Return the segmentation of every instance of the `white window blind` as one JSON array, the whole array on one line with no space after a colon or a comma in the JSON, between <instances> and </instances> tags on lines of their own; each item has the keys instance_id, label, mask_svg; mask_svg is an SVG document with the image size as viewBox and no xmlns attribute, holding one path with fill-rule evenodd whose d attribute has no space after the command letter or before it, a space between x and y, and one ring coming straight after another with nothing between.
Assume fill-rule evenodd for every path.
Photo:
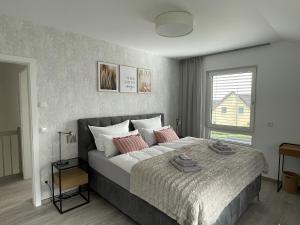
<instances>
[{"instance_id":1,"label":"white window blind","mask_svg":"<svg viewBox=\"0 0 300 225\"><path fill-rule=\"evenodd\" d=\"M208 118L207 125L209 132L209 136L212 138L244 143L251 144L251 140L248 140L251 132L253 132L254 122L255 89L256 69L254 66L249 68L244 68L229 70L224 70L208 73L208 100L207 98L208 106Z\"/></svg>"}]
</instances>

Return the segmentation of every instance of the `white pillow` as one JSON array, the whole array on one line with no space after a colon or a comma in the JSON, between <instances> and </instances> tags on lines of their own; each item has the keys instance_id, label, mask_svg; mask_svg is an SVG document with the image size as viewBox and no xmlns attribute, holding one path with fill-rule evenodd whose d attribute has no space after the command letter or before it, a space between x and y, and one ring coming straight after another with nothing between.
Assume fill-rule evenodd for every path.
<instances>
[{"instance_id":1,"label":"white pillow","mask_svg":"<svg viewBox=\"0 0 300 225\"><path fill-rule=\"evenodd\" d=\"M115 156L119 154L119 152L115 146L113 142L113 138L124 137L132 135L137 135L139 133L138 130L134 130L134 131L129 132L125 134L117 135L102 135L103 137L103 141L104 153L106 157L111 157Z\"/></svg>"},{"instance_id":2,"label":"white pillow","mask_svg":"<svg viewBox=\"0 0 300 225\"><path fill-rule=\"evenodd\" d=\"M156 117L148 119L135 120L131 120L131 121L133 124L136 130L137 129L145 128L148 129L157 129L162 127L161 118L161 116L157 116L159 117Z\"/></svg>"},{"instance_id":3,"label":"white pillow","mask_svg":"<svg viewBox=\"0 0 300 225\"><path fill-rule=\"evenodd\" d=\"M157 131L165 129L170 128L170 126L166 126L156 129L151 129L141 128L140 131L141 134L146 143L150 146L155 145L157 142L154 134L154 130Z\"/></svg>"},{"instance_id":4,"label":"white pillow","mask_svg":"<svg viewBox=\"0 0 300 225\"><path fill-rule=\"evenodd\" d=\"M124 121L124 122L110 126L103 127L89 126L88 126L92 134L93 134L96 146L99 151L104 151L103 142L103 136L100 136L103 134L108 135L125 134L129 132L129 120Z\"/></svg>"}]
</instances>

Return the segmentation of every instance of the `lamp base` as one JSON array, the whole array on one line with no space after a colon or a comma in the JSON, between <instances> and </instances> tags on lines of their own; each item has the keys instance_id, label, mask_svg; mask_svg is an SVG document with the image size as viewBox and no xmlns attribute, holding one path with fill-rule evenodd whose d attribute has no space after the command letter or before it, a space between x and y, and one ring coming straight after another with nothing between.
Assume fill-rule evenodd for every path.
<instances>
[{"instance_id":1,"label":"lamp base","mask_svg":"<svg viewBox=\"0 0 300 225\"><path fill-rule=\"evenodd\" d=\"M60 166L64 166L69 164L69 161L67 160L61 160L57 162L56 165Z\"/></svg>"}]
</instances>

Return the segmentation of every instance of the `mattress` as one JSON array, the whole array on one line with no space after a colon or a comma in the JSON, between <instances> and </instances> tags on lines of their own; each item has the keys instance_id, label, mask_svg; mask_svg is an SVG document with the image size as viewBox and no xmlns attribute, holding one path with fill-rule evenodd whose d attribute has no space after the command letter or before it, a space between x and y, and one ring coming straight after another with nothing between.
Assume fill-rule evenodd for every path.
<instances>
[{"instance_id":1,"label":"mattress","mask_svg":"<svg viewBox=\"0 0 300 225\"><path fill-rule=\"evenodd\" d=\"M91 150L93 151L89 151L88 156L89 166L107 178L111 180L122 187L127 190L129 190L130 186L130 174L120 167L111 162L104 154L105 153L97 150Z\"/></svg>"},{"instance_id":2,"label":"mattress","mask_svg":"<svg viewBox=\"0 0 300 225\"><path fill-rule=\"evenodd\" d=\"M138 151L128 152L130 153L121 154L117 156L115 156L109 159L111 162L124 170L129 174L131 173L131 170L134 165L144 160L151 158L155 156L158 156L170 151L173 151L174 149L162 146L155 145L155 146Z\"/></svg>"},{"instance_id":3,"label":"mattress","mask_svg":"<svg viewBox=\"0 0 300 225\"><path fill-rule=\"evenodd\" d=\"M151 158L155 156L161 155L167 152L173 151L180 148L187 146L194 143L195 139L200 140L192 137L187 137L172 142L164 143L159 145L155 145L149 148L144 149L140 151L136 151L118 155L110 158L109 160L114 164L124 170L129 174L131 173L131 170L134 165L141 161Z\"/></svg>"},{"instance_id":4,"label":"mattress","mask_svg":"<svg viewBox=\"0 0 300 225\"><path fill-rule=\"evenodd\" d=\"M130 175L132 167L139 162L165 153L171 151L193 144L195 140L200 140L197 138L190 137L186 137L175 141L152 146L152 147L144 149L140 151L136 151L118 155L110 158L106 157L102 151L95 150L89 151L88 155L89 165L98 172L122 187L129 191L130 189Z\"/></svg>"},{"instance_id":5,"label":"mattress","mask_svg":"<svg viewBox=\"0 0 300 225\"><path fill-rule=\"evenodd\" d=\"M140 161L148 159L152 157L157 156L184 146L190 144L195 139L191 137L187 137L176 141L159 145L155 145L149 148L140 151L132 152L116 156L109 158L104 155L104 152L96 150L89 151L88 156L89 166L106 177L127 190L129 190L130 186L130 175L131 169L134 165Z\"/></svg>"}]
</instances>

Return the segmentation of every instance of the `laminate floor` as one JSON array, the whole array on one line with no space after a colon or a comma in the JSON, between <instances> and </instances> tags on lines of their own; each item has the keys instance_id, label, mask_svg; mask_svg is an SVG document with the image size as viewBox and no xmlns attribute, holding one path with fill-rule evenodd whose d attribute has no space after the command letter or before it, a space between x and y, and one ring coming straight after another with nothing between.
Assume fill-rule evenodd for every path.
<instances>
[{"instance_id":1,"label":"laminate floor","mask_svg":"<svg viewBox=\"0 0 300 225\"><path fill-rule=\"evenodd\" d=\"M8 182L0 182L0 224L3 225L64 225L134 225L136 224L123 214L100 197L94 193L91 194L91 203L82 207L61 215L56 210L50 202L38 208L34 208L31 202L31 181L16 179L14 181ZM276 193L276 183L268 181L263 181L260 201L254 200L245 214L244 214L236 225L296 225L300 224L300 195L292 195L284 192Z\"/></svg>"}]
</instances>

